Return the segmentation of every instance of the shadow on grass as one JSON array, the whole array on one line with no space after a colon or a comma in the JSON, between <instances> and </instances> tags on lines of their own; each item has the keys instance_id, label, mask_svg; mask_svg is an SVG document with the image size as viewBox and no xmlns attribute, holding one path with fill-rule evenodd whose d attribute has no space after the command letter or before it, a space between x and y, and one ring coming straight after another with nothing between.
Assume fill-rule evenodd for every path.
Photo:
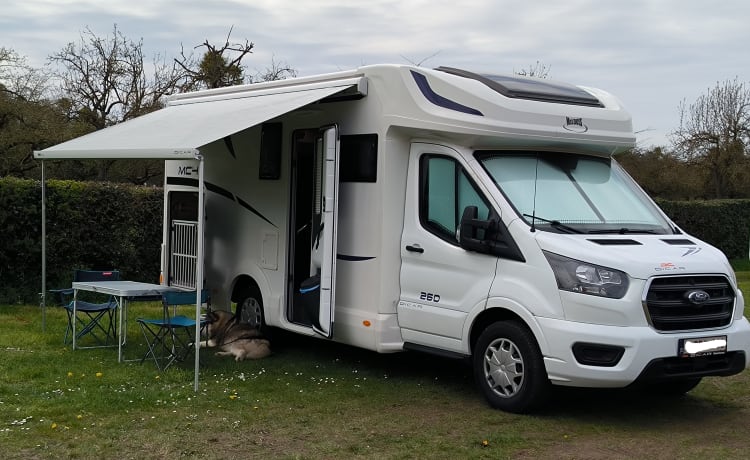
<instances>
[{"instance_id":1,"label":"shadow on grass","mask_svg":"<svg viewBox=\"0 0 750 460\"><path fill-rule=\"evenodd\" d=\"M585 422L603 422L617 426L666 426L672 424L690 423L698 418L704 423L726 418L747 416L747 406L733 398L739 390L721 389L717 384L733 379L739 388L750 388L750 373L746 372L727 379L717 377L704 379L698 387L686 395L678 396L666 396L650 392L646 389L609 389L554 387L548 403L532 415L543 418L562 419L573 419ZM298 366L303 363L310 367L321 366L334 362L339 366L347 366L373 378L388 378L395 383L430 382L440 387L447 397L462 399L474 398L482 402L482 397L475 384L469 360L452 359L415 352L384 354L314 338L301 336L283 331L274 331L274 353L268 366L283 365L288 362ZM494 411L489 406L485 405L486 411Z\"/></svg>"}]
</instances>

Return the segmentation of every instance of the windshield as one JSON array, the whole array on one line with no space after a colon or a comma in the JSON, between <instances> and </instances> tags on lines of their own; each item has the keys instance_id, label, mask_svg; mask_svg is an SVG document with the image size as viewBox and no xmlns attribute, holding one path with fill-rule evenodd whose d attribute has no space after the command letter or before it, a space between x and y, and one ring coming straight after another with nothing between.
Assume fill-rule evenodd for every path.
<instances>
[{"instance_id":1,"label":"windshield","mask_svg":"<svg viewBox=\"0 0 750 460\"><path fill-rule=\"evenodd\" d=\"M477 152L477 158L500 190L528 224L540 230L564 233L651 233L664 234L673 233L669 223L661 216L657 209L616 162L609 159L564 153L542 152Z\"/></svg>"}]
</instances>

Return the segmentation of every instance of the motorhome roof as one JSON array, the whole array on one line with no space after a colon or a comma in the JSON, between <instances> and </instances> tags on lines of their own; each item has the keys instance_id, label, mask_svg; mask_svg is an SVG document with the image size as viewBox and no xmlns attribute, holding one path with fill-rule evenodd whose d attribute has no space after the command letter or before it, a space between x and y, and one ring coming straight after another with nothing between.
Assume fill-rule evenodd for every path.
<instances>
[{"instance_id":1,"label":"motorhome roof","mask_svg":"<svg viewBox=\"0 0 750 460\"><path fill-rule=\"evenodd\" d=\"M436 70L473 79L481 82L506 97L584 106L599 107L605 106L594 96L575 85L538 78L513 75L479 74L464 70L440 66Z\"/></svg>"},{"instance_id":2,"label":"motorhome roof","mask_svg":"<svg viewBox=\"0 0 750 460\"><path fill-rule=\"evenodd\" d=\"M414 137L451 138L473 148L525 147L575 150L608 156L636 145L630 116L615 97L604 91L545 81L477 74L450 68L429 69L408 65L381 64L361 67L354 70L174 95L163 109L34 153L35 158L172 158L193 156L208 143L312 104L364 98L377 103L367 105L373 115L377 114L380 125L395 129L408 129Z\"/></svg>"}]
</instances>

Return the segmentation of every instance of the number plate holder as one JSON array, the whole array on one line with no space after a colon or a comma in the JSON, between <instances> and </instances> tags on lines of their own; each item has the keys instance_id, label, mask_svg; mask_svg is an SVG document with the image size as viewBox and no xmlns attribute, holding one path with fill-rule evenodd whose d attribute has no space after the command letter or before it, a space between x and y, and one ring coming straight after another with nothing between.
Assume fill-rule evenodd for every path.
<instances>
[{"instance_id":1,"label":"number plate holder","mask_svg":"<svg viewBox=\"0 0 750 460\"><path fill-rule=\"evenodd\" d=\"M726 353L727 349L727 335L716 336L696 338L680 339L678 343L678 357L687 357L706 356L722 354Z\"/></svg>"}]
</instances>

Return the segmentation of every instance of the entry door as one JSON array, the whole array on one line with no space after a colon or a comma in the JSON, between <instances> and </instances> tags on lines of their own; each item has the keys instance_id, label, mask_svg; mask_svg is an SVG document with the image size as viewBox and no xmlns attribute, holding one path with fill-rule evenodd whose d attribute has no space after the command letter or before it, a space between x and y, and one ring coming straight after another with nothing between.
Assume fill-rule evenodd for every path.
<instances>
[{"instance_id":1,"label":"entry door","mask_svg":"<svg viewBox=\"0 0 750 460\"><path fill-rule=\"evenodd\" d=\"M458 351L468 315L473 310L484 308L490 287L495 275L497 257L465 250L459 246L457 231L463 210L468 205L478 206L480 219L487 219L490 206L468 173L459 154L454 149L430 144L414 144L411 149L408 176L407 195L401 244L402 263L400 276L401 292L397 311L404 341L429 346Z\"/></svg>"},{"instance_id":2,"label":"entry door","mask_svg":"<svg viewBox=\"0 0 750 460\"><path fill-rule=\"evenodd\" d=\"M311 259L311 273L320 273L320 301L317 322L313 320L313 329L318 333L328 338L332 338L334 317L337 240L338 189L339 177L338 161L339 155L339 141L338 130L336 126L332 126L321 131L321 135L316 142L316 173L314 215L317 230L313 235Z\"/></svg>"}]
</instances>

